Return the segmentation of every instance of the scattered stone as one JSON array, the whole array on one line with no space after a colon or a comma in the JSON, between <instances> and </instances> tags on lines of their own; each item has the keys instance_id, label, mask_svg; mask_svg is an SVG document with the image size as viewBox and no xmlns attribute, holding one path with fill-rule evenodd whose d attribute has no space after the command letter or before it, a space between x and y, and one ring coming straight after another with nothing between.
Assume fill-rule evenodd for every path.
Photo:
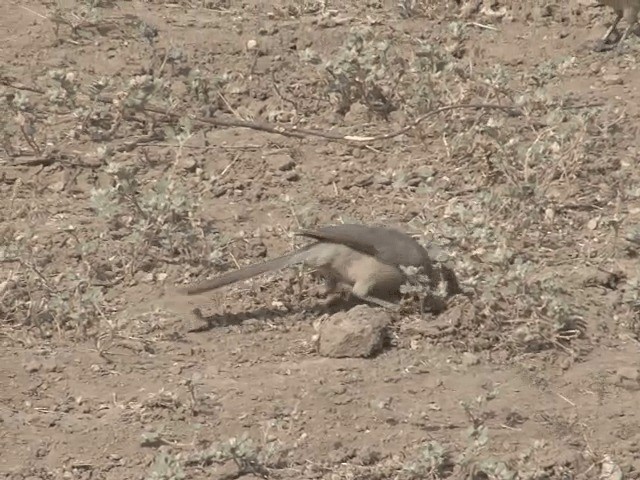
<instances>
[{"instance_id":1,"label":"scattered stone","mask_svg":"<svg viewBox=\"0 0 640 480\"><path fill-rule=\"evenodd\" d=\"M292 157L286 154L279 154L277 155L273 155L268 157L270 162L277 170L282 171L288 171L294 168L296 164Z\"/></svg>"},{"instance_id":2,"label":"scattered stone","mask_svg":"<svg viewBox=\"0 0 640 480\"><path fill-rule=\"evenodd\" d=\"M590 219L587 224L587 228L590 230L595 230L598 228L600 219L597 217L593 217L595 218Z\"/></svg>"},{"instance_id":3,"label":"scattered stone","mask_svg":"<svg viewBox=\"0 0 640 480\"><path fill-rule=\"evenodd\" d=\"M287 172L284 177L287 181L296 181L300 179L300 175L297 172L293 171L289 171L291 172Z\"/></svg>"},{"instance_id":4,"label":"scattered stone","mask_svg":"<svg viewBox=\"0 0 640 480\"><path fill-rule=\"evenodd\" d=\"M613 74L609 74L607 75L603 75L602 77L602 81L607 85L621 85L624 83L623 82L622 78L618 75Z\"/></svg>"},{"instance_id":5,"label":"scattered stone","mask_svg":"<svg viewBox=\"0 0 640 480\"><path fill-rule=\"evenodd\" d=\"M328 461L332 464L336 464L345 463L357 456L357 452L355 448L348 446L342 446L341 444L339 448L335 448L329 453L328 457Z\"/></svg>"},{"instance_id":6,"label":"scattered stone","mask_svg":"<svg viewBox=\"0 0 640 480\"><path fill-rule=\"evenodd\" d=\"M618 464L613 461L610 455L605 454L601 466L601 470L599 478L605 480L621 480L624 478L622 470Z\"/></svg>"},{"instance_id":7,"label":"scattered stone","mask_svg":"<svg viewBox=\"0 0 640 480\"><path fill-rule=\"evenodd\" d=\"M64 171L59 171L57 172L48 172L47 180L49 182L47 186L48 190L58 193L62 192L65 188L67 182L67 178L68 174Z\"/></svg>"},{"instance_id":8,"label":"scattered stone","mask_svg":"<svg viewBox=\"0 0 640 480\"><path fill-rule=\"evenodd\" d=\"M400 327L400 331L402 335L409 336L416 336L421 337L430 336L434 331L431 324L427 322L421 318L411 318L402 323Z\"/></svg>"},{"instance_id":9,"label":"scattered stone","mask_svg":"<svg viewBox=\"0 0 640 480\"><path fill-rule=\"evenodd\" d=\"M367 106L361 103L357 102L352 104L349 111L345 114L344 119L344 124L357 124L367 120L368 111L369 113Z\"/></svg>"},{"instance_id":10,"label":"scattered stone","mask_svg":"<svg viewBox=\"0 0 640 480\"><path fill-rule=\"evenodd\" d=\"M52 191L55 192L61 192L64 190L66 183L63 181L57 181L52 183L47 187Z\"/></svg>"},{"instance_id":11,"label":"scattered stone","mask_svg":"<svg viewBox=\"0 0 640 480\"><path fill-rule=\"evenodd\" d=\"M477 365L481 362L479 356L471 352L464 352L462 355L462 365L466 367Z\"/></svg>"},{"instance_id":12,"label":"scattered stone","mask_svg":"<svg viewBox=\"0 0 640 480\"><path fill-rule=\"evenodd\" d=\"M34 359L28 362L24 365L25 370L29 373L34 373L38 371L42 368L42 363L39 361Z\"/></svg>"},{"instance_id":13,"label":"scattered stone","mask_svg":"<svg viewBox=\"0 0 640 480\"><path fill-rule=\"evenodd\" d=\"M640 369L633 367L628 366L624 366L618 368L616 372L615 379L617 384L640 384Z\"/></svg>"},{"instance_id":14,"label":"scattered stone","mask_svg":"<svg viewBox=\"0 0 640 480\"><path fill-rule=\"evenodd\" d=\"M565 357L560 363L560 368L564 371L568 370L572 366L574 362L573 358L569 357Z\"/></svg>"},{"instance_id":15,"label":"scattered stone","mask_svg":"<svg viewBox=\"0 0 640 480\"><path fill-rule=\"evenodd\" d=\"M382 458L382 454L379 452L368 447L363 447L358 454L358 458L360 459L360 463L365 466L374 465L379 462Z\"/></svg>"},{"instance_id":16,"label":"scattered stone","mask_svg":"<svg viewBox=\"0 0 640 480\"><path fill-rule=\"evenodd\" d=\"M351 183L353 185L361 187L365 187L368 186L373 185L374 181L374 176L371 174L361 174L356 177Z\"/></svg>"},{"instance_id":17,"label":"scattered stone","mask_svg":"<svg viewBox=\"0 0 640 480\"><path fill-rule=\"evenodd\" d=\"M60 366L56 361L55 359L51 358L50 359L46 359L42 364L43 369L48 373L53 373L62 371Z\"/></svg>"},{"instance_id":18,"label":"scattered stone","mask_svg":"<svg viewBox=\"0 0 640 480\"><path fill-rule=\"evenodd\" d=\"M365 305L359 305L346 312L338 312L327 319L319 328L319 354L326 357L340 358L371 357L380 352L384 345L386 338L386 332L390 322L390 317L387 312L375 309Z\"/></svg>"},{"instance_id":19,"label":"scattered stone","mask_svg":"<svg viewBox=\"0 0 640 480\"><path fill-rule=\"evenodd\" d=\"M181 157L178 162L178 167L188 172L193 172L195 171L197 167L197 163L196 159L190 156L186 156L188 157Z\"/></svg>"}]
</instances>

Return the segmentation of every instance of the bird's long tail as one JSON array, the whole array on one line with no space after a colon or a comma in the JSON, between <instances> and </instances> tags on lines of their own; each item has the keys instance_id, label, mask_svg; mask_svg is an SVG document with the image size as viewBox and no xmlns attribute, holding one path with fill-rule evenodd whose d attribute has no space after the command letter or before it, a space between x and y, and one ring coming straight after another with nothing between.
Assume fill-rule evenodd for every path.
<instances>
[{"instance_id":1,"label":"bird's long tail","mask_svg":"<svg viewBox=\"0 0 640 480\"><path fill-rule=\"evenodd\" d=\"M182 292L187 295L194 295L220 288L227 285L254 277L267 272L279 270L305 261L309 254L309 247L272 259L222 274L222 275L182 289Z\"/></svg>"}]
</instances>

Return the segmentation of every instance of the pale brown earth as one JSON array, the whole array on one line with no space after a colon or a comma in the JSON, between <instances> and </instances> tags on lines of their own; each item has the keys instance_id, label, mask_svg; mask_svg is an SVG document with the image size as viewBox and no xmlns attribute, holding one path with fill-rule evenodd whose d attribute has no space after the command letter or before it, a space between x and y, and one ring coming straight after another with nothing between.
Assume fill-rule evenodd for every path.
<instances>
[{"instance_id":1,"label":"pale brown earth","mask_svg":"<svg viewBox=\"0 0 640 480\"><path fill-rule=\"evenodd\" d=\"M613 19L613 11L582 2L486 3L486 10L450 2L344 1L18 1L5 0L0 7L0 90L2 94L0 334L0 477L10 479L172 479L271 478L276 479L493 478L640 478L640 321L638 247L640 240L640 181L637 135L640 118L640 38L631 34L622 53L591 50ZM299 227L351 220L395 225L443 248L468 295L453 297L441 315L392 314L391 342L374 358L326 358L314 346L319 323L329 311L317 282L290 269L197 297L179 297L172 289L293 248L291 233ZM432 115L399 136L357 142L306 133L298 138L255 128L207 124L202 118L265 123L292 132L306 128L336 137L384 135L409 125L421 115L444 105L501 105L517 109L460 108ZM363 26L362 51L346 51L345 42ZM347 96L330 91L329 60ZM384 40L390 43L386 58L375 55ZM404 17L398 3L419 5ZM382 94L393 104L386 116ZM208 324L191 312L199 306Z\"/></svg>"}]
</instances>

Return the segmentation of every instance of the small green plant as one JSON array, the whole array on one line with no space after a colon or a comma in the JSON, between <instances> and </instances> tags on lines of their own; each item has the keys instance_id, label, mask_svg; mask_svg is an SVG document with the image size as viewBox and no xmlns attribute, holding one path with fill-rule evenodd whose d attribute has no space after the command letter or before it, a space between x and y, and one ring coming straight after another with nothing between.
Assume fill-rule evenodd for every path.
<instances>
[{"instance_id":1,"label":"small green plant","mask_svg":"<svg viewBox=\"0 0 640 480\"><path fill-rule=\"evenodd\" d=\"M94 190L92 194L93 207L98 215L104 218L112 231L125 233L127 250L125 260L127 273L131 274L140 269L149 271L160 263L190 262L195 265L214 261L219 257L215 245L215 232L212 225L198 217L199 204L177 180L162 179L145 188L139 184L135 168L112 163L106 170L113 175L113 183L111 188Z\"/></svg>"},{"instance_id":2,"label":"small green plant","mask_svg":"<svg viewBox=\"0 0 640 480\"><path fill-rule=\"evenodd\" d=\"M392 92L386 87L398 83L404 73L402 68L390 70L389 56L390 42L376 39L372 29L362 28L352 30L345 43L334 59L327 62L324 68L331 78L328 85L328 92L335 95L337 99L337 112L343 114L347 113L354 103L361 102L372 112L385 116L398 107L393 104Z\"/></svg>"},{"instance_id":3,"label":"small green plant","mask_svg":"<svg viewBox=\"0 0 640 480\"><path fill-rule=\"evenodd\" d=\"M106 316L107 310L101 288L92 284L82 270L65 272L52 276L47 270L52 259L49 252L34 246L34 238L9 228L2 231L0 246L0 264L15 266L5 270L5 274L0 279L0 317L6 323L36 328L43 337L49 337L55 332L61 334L71 331L80 339L96 333L100 323Z\"/></svg>"},{"instance_id":4,"label":"small green plant","mask_svg":"<svg viewBox=\"0 0 640 480\"><path fill-rule=\"evenodd\" d=\"M147 476L147 480L182 480L187 478L180 460L178 456L168 453L162 446L154 460L151 473Z\"/></svg>"},{"instance_id":5,"label":"small green plant","mask_svg":"<svg viewBox=\"0 0 640 480\"><path fill-rule=\"evenodd\" d=\"M455 22L449 25L447 46L420 40L411 40L411 49L394 38L377 36L374 29L366 27L353 27L343 44L330 58L323 61L317 53L307 49L301 55L301 60L316 65L321 65L328 96L334 104L338 113L345 114L356 104L363 104L369 113L385 119L394 111L402 111L413 117L420 115L440 105L460 102L475 92L489 99L486 86L474 83L469 71L470 66L459 60L460 53L469 38L464 24ZM450 87L456 84L461 86L455 90Z\"/></svg>"},{"instance_id":6,"label":"small green plant","mask_svg":"<svg viewBox=\"0 0 640 480\"><path fill-rule=\"evenodd\" d=\"M452 455L443 445L435 441L429 441L418 449L417 458L403 466L402 471L402 477L408 479L434 479L447 478L452 473L454 465Z\"/></svg>"},{"instance_id":7,"label":"small green plant","mask_svg":"<svg viewBox=\"0 0 640 480\"><path fill-rule=\"evenodd\" d=\"M422 16L425 14L429 2L424 0L400 0L397 5L399 10L399 13L402 18L409 18L413 17Z\"/></svg>"},{"instance_id":8,"label":"small green plant","mask_svg":"<svg viewBox=\"0 0 640 480\"><path fill-rule=\"evenodd\" d=\"M460 405L464 410L471 424L466 430L462 446L452 445L446 446L436 441L428 441L418 449L412 460L404 464L400 470L399 478L408 480L458 478L509 480L542 480L548 478L563 478L552 474L562 475L565 466L550 467L542 467L537 453L544 451L548 446L544 440L533 440L529 448L505 458L497 458L491 451L491 437L489 428L486 422L493 414L487 410L488 403L496 398L498 391L489 391L469 401L459 401Z\"/></svg>"},{"instance_id":9,"label":"small green plant","mask_svg":"<svg viewBox=\"0 0 640 480\"><path fill-rule=\"evenodd\" d=\"M247 433L243 433L239 438L234 437L225 442L220 443L208 450L189 455L185 460L185 465L193 465L206 466L214 463L219 464L223 464L231 461L237 466L237 475L240 476L251 474L264 478L268 478L271 466L276 467L280 465L275 458L279 452L277 444L273 442L262 445L257 443L249 437Z\"/></svg>"}]
</instances>

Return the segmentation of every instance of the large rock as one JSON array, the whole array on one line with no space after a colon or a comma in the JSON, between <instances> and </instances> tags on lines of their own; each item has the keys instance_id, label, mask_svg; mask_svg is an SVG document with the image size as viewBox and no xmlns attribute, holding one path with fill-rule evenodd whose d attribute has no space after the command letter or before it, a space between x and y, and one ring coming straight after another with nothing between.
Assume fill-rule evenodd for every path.
<instances>
[{"instance_id":1,"label":"large rock","mask_svg":"<svg viewBox=\"0 0 640 480\"><path fill-rule=\"evenodd\" d=\"M364 305L359 305L346 312L339 312L328 318L319 328L318 350L321 356L338 358L353 357L370 357L380 352L384 346L388 327L390 322L390 317L387 312Z\"/></svg>"}]
</instances>

